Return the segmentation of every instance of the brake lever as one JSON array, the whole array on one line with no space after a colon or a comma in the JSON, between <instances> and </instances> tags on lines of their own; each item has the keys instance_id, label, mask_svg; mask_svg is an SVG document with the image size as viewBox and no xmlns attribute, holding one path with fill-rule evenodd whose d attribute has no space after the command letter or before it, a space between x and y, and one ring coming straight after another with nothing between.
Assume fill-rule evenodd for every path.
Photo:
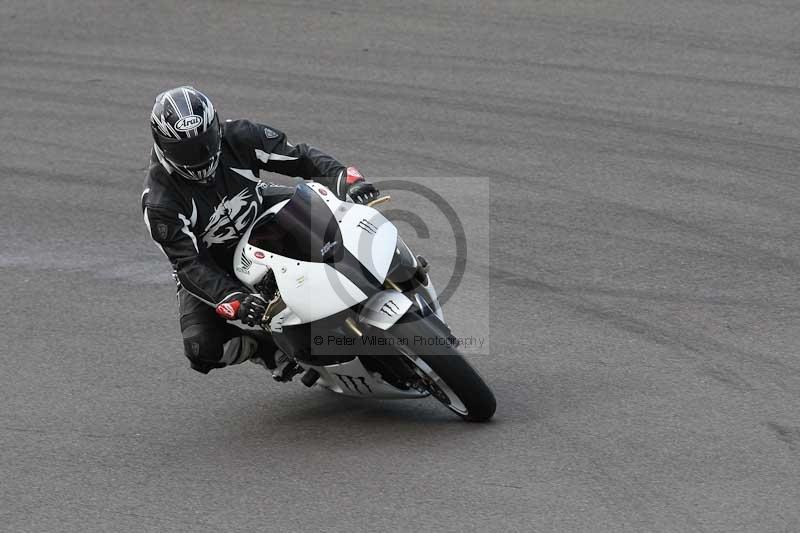
<instances>
[{"instance_id":1,"label":"brake lever","mask_svg":"<svg viewBox=\"0 0 800 533\"><path fill-rule=\"evenodd\" d=\"M369 207L375 207L385 203L387 203L391 200L391 196L389 195L385 195L387 196L382 196L366 204Z\"/></svg>"}]
</instances>

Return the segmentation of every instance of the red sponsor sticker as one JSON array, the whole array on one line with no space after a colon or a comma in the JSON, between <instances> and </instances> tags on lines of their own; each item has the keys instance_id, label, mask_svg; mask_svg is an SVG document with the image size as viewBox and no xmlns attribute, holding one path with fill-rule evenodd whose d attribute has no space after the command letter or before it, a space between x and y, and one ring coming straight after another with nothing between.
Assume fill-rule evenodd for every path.
<instances>
[{"instance_id":1,"label":"red sponsor sticker","mask_svg":"<svg viewBox=\"0 0 800 533\"><path fill-rule=\"evenodd\" d=\"M265 258L265 254L264 253L260 251L255 251L254 254L255 258L259 259L263 259Z\"/></svg>"},{"instance_id":2,"label":"red sponsor sticker","mask_svg":"<svg viewBox=\"0 0 800 533\"><path fill-rule=\"evenodd\" d=\"M321 195L326 196L328 193L327 189L323 187L320 187L318 190Z\"/></svg>"}]
</instances>

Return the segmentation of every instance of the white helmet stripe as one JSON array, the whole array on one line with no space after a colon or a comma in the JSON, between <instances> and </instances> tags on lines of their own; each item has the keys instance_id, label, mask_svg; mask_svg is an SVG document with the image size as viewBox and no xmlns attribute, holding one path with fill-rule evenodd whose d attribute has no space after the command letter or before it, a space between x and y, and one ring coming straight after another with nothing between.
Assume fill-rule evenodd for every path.
<instances>
[{"instance_id":1,"label":"white helmet stripe","mask_svg":"<svg viewBox=\"0 0 800 533\"><path fill-rule=\"evenodd\" d=\"M164 121L165 124L169 130L172 136L173 136L177 139L181 138L179 134L168 121Z\"/></svg>"},{"instance_id":2,"label":"white helmet stripe","mask_svg":"<svg viewBox=\"0 0 800 533\"><path fill-rule=\"evenodd\" d=\"M184 115L180 109L177 105L175 101L169 93L165 95L178 114L179 118L182 118Z\"/></svg>"},{"instance_id":3,"label":"white helmet stripe","mask_svg":"<svg viewBox=\"0 0 800 533\"><path fill-rule=\"evenodd\" d=\"M204 98L204 130L210 126L214 118L215 111L213 105L210 100Z\"/></svg>"},{"instance_id":4,"label":"white helmet stripe","mask_svg":"<svg viewBox=\"0 0 800 533\"><path fill-rule=\"evenodd\" d=\"M186 88L182 88L182 92L187 105L187 114L193 114L192 112L192 108L189 96L189 94Z\"/></svg>"},{"instance_id":5,"label":"white helmet stripe","mask_svg":"<svg viewBox=\"0 0 800 533\"><path fill-rule=\"evenodd\" d=\"M155 113L151 113L151 120L158 128L164 136L170 136L171 134L167 128L166 123L162 118L158 117Z\"/></svg>"},{"instance_id":6,"label":"white helmet stripe","mask_svg":"<svg viewBox=\"0 0 800 533\"><path fill-rule=\"evenodd\" d=\"M182 87L181 90L185 101L187 106L187 111L186 115L188 116L194 114L190 100L189 93L187 89L192 89L187 87ZM196 127L191 130L187 131L187 137L197 136L199 134Z\"/></svg>"}]
</instances>

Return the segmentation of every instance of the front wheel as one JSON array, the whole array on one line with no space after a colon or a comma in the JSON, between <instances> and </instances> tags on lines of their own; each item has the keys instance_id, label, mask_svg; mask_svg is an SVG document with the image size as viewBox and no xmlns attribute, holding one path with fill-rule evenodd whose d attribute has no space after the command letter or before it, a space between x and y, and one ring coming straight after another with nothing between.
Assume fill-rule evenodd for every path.
<instances>
[{"instance_id":1,"label":"front wheel","mask_svg":"<svg viewBox=\"0 0 800 533\"><path fill-rule=\"evenodd\" d=\"M397 323L386 332L400 341L396 347L410 363L414 371L420 378L422 385L438 400L451 410L466 420L478 422L488 421L494 414L496 409L496 401L492 392L480 376L464 358L453 345L448 334L435 324L435 317L429 316L424 318L418 317L414 320Z\"/></svg>"}]
</instances>

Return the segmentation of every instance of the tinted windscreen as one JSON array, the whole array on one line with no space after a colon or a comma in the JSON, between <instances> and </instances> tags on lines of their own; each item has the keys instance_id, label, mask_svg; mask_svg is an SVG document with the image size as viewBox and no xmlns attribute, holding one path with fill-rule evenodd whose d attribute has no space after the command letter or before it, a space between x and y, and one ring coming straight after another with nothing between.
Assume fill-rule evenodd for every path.
<instances>
[{"instance_id":1,"label":"tinted windscreen","mask_svg":"<svg viewBox=\"0 0 800 533\"><path fill-rule=\"evenodd\" d=\"M250 235L249 244L273 253L301 261L329 263L340 260L344 249L337 222L326 203L305 184L299 184L289 202L275 214L269 215L257 222Z\"/></svg>"}]
</instances>

